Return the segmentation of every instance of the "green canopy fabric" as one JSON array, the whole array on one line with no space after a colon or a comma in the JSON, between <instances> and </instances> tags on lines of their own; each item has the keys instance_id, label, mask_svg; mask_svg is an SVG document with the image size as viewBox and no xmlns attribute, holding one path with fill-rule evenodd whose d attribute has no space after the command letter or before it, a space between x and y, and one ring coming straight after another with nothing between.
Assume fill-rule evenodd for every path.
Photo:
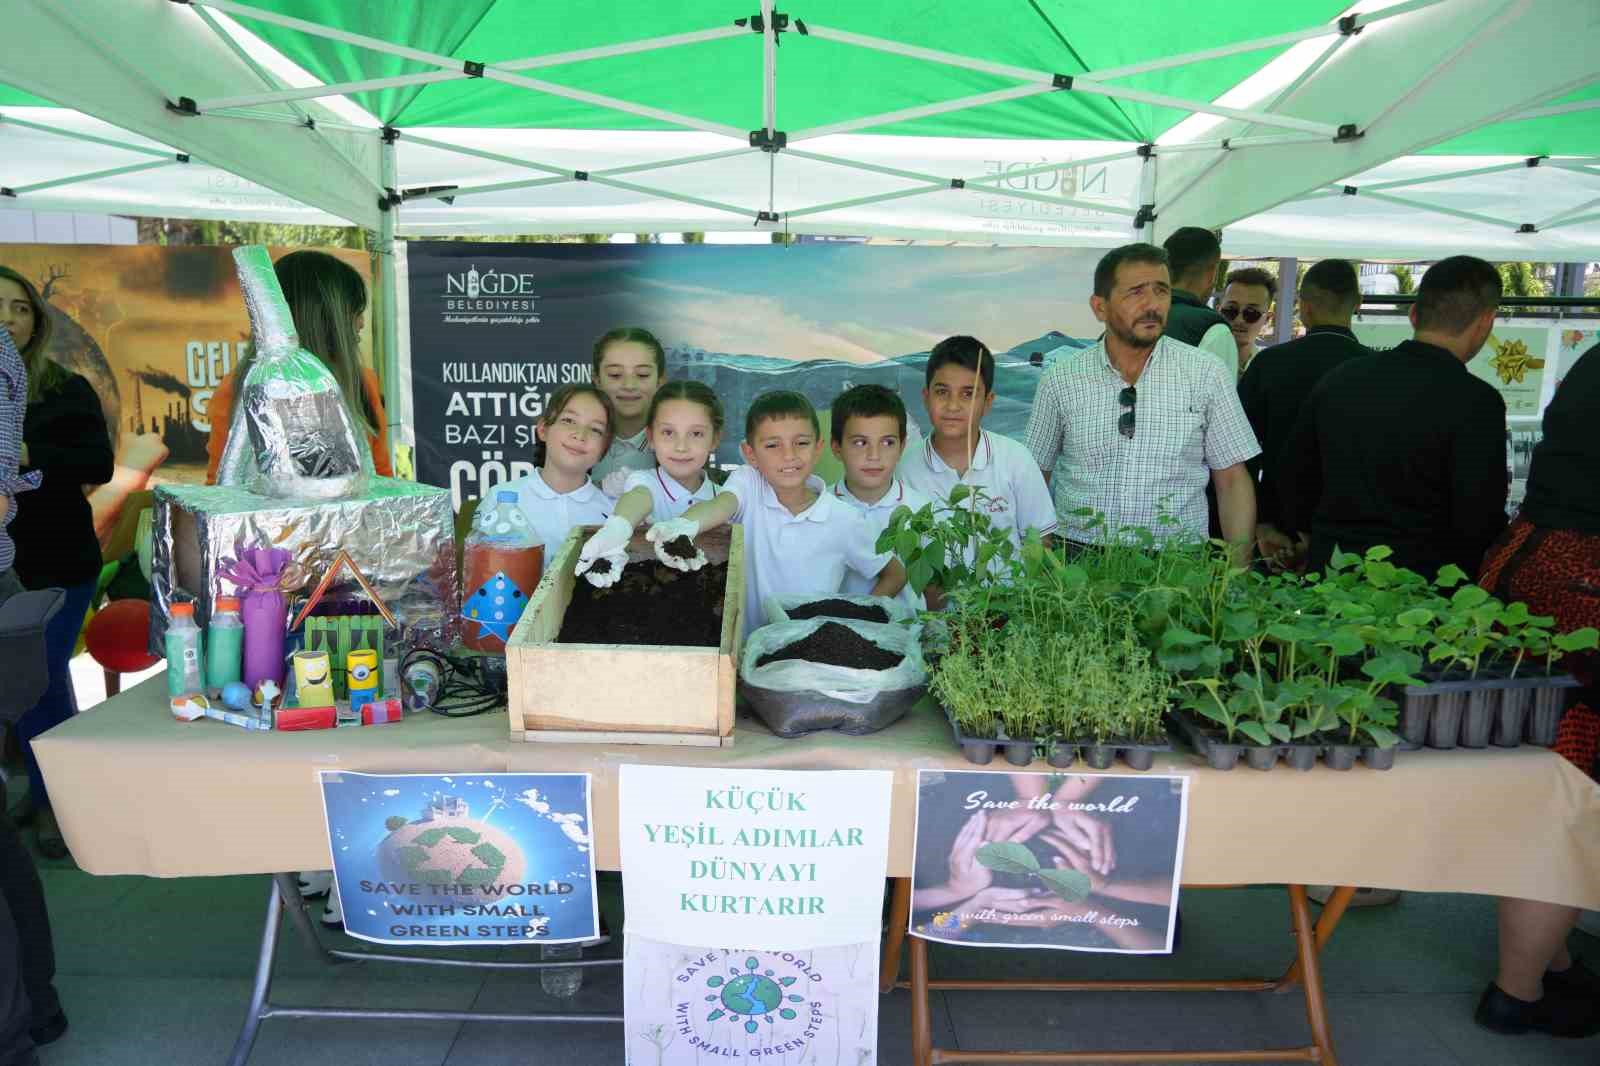
<instances>
[{"instance_id":1,"label":"green canopy fabric","mask_svg":"<svg viewBox=\"0 0 1600 1066\"><path fill-rule=\"evenodd\" d=\"M1237 0L1226 5L1175 0L1113 5L1094 0L1002 0L962 5L865 4L852 0L817 0L790 8L791 19L1026 68L1076 75L1297 30L1337 16L1346 5L1338 0ZM760 8L696 0L661 4L616 0L570 5L511 0L461 0L446 4L349 3L344 0L259 0L260 8L458 59L490 63L730 25ZM793 23L778 47L778 128L799 129L1011 87L1016 81L803 35ZM748 130L761 126L762 45L758 34L743 37L542 69L537 78ZM476 79L355 94L353 99L389 125L649 130L674 128L656 120ZM1150 141L1186 116L1183 111L1083 94L1054 93L873 128L873 132L933 136ZM240 21L320 80L338 82L430 71L432 66L241 17ZM1201 101L1213 99L1274 58L1279 50L1261 50L1118 79L1120 86Z\"/></svg>"},{"instance_id":2,"label":"green canopy fabric","mask_svg":"<svg viewBox=\"0 0 1600 1066\"><path fill-rule=\"evenodd\" d=\"M1490 124L1427 149L1426 154L1456 155L1591 156L1600 155L1600 107L1537 118L1505 121ZM1551 101L1535 110L1582 102L1600 103L1600 82Z\"/></svg>"}]
</instances>

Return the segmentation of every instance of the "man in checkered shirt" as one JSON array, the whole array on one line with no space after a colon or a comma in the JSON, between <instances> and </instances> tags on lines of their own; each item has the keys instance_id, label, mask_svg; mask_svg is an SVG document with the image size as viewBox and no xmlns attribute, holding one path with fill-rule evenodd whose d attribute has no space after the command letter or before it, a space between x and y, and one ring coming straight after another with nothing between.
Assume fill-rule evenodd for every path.
<instances>
[{"instance_id":1,"label":"man in checkered shirt","mask_svg":"<svg viewBox=\"0 0 1600 1066\"><path fill-rule=\"evenodd\" d=\"M1224 538L1234 545L1241 565L1249 560L1255 522L1254 488L1244 462L1261 452L1226 368L1212 355L1162 335L1171 303L1171 288L1165 251L1149 244L1132 244L1109 251L1097 265L1091 307L1106 329L1101 343L1066 355L1041 377L1024 440L1054 491L1061 535L1078 544L1099 543L1127 528L1148 528L1158 541L1207 538L1206 480L1215 484ZM1105 517L1103 526L1077 512L1086 509Z\"/></svg>"}]
</instances>

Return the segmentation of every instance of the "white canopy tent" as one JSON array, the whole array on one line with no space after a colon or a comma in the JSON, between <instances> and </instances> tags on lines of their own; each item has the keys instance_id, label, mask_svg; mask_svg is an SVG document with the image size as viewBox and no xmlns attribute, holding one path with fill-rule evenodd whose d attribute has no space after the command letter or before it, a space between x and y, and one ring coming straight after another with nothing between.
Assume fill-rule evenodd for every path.
<instances>
[{"instance_id":1,"label":"white canopy tent","mask_svg":"<svg viewBox=\"0 0 1600 1066\"><path fill-rule=\"evenodd\" d=\"M30 45L0 59L0 81L79 110L0 107L5 206L323 223L342 221L403 234L761 229L1097 247L1157 236L1181 224L1225 225L1229 251L1241 254L1345 254L1401 258L1468 249L1507 258L1564 259L1600 257L1600 218L1592 217L1585 156L1548 160L1533 174L1510 170L1526 156L1417 156L1405 154L1536 107L1595 81L1600 9L1589 0L1368 0L1336 20L1305 16L1300 27L1253 40L1244 28L1228 44L1074 75L991 60L992 42L975 42L970 55L793 19L757 35L712 4L684 4L679 32L633 40L620 28L608 43L487 64L472 77L462 60L399 40L408 23L399 11L367 19L388 36L318 23L291 12L331 6L268 0L254 6L226 0L21 0L13 27ZM784 77L793 55L817 41L896 64L885 71L932 72L1004 87L784 131L778 117L798 111ZM710 47L740 49L758 80L742 89L764 126L750 129L544 79L543 70L638 67ZM618 115L652 129L516 128L494 114L482 125L381 126L350 101L393 87L470 83L565 101L581 115ZM1117 104L1191 112L1145 148L1134 140L908 135L864 132L960 114L978 122L1016 102L1075 105L1088 94ZM1214 99L1181 99L1137 87L1140 79L1243 57L1259 58L1250 75ZM401 62L410 72L324 83L250 30L338 50L354 71L379 73ZM1461 171L1463 176L1388 200L1373 185ZM1413 212L1433 196L1445 210L1431 227ZM1181 4L1185 18L1225 17L1234 4L1211 13ZM1332 186L1368 187L1369 197L1331 196ZM750 146L785 133L781 151Z\"/></svg>"}]
</instances>

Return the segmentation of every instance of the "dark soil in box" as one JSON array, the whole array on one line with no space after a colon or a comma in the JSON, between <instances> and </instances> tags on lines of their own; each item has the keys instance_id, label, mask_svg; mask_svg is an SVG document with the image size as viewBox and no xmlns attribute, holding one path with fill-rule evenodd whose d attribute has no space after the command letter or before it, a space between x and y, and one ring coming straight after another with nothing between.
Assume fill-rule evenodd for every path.
<instances>
[{"instance_id":1,"label":"dark soil in box","mask_svg":"<svg viewBox=\"0 0 1600 1066\"><path fill-rule=\"evenodd\" d=\"M805 620L820 616L834 618L841 618L878 623L886 623L890 620L888 612L881 606L860 604L838 599L824 599L800 605L785 612L791 620Z\"/></svg>"},{"instance_id":2,"label":"dark soil in box","mask_svg":"<svg viewBox=\"0 0 1600 1066\"><path fill-rule=\"evenodd\" d=\"M655 645L664 646L720 646L723 604L727 573L727 563L709 564L693 573L682 573L651 559L628 563L618 584L602 590L581 579L576 584L556 642L561 643Z\"/></svg>"},{"instance_id":3,"label":"dark soil in box","mask_svg":"<svg viewBox=\"0 0 1600 1066\"><path fill-rule=\"evenodd\" d=\"M887 670L900 664L905 656L880 648L848 627L835 623L825 623L810 635L760 658L754 665L758 668L778 661L795 660L867 670Z\"/></svg>"}]
</instances>

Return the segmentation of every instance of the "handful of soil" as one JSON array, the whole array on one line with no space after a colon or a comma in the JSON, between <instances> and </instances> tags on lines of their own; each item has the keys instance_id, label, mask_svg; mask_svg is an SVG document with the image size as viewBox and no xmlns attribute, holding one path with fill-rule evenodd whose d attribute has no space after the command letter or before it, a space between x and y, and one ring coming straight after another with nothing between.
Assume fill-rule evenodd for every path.
<instances>
[{"instance_id":1,"label":"handful of soil","mask_svg":"<svg viewBox=\"0 0 1600 1066\"><path fill-rule=\"evenodd\" d=\"M661 549L664 553L679 559L689 560L696 557L698 550L691 539L687 536L682 535L662 544Z\"/></svg>"},{"instance_id":2,"label":"handful of soil","mask_svg":"<svg viewBox=\"0 0 1600 1066\"><path fill-rule=\"evenodd\" d=\"M693 573L680 573L652 559L629 562L624 568L621 580L606 590L581 580L574 584L573 593L556 640L565 643L717 647L721 642L723 602L727 577L727 563L712 563Z\"/></svg>"},{"instance_id":3,"label":"handful of soil","mask_svg":"<svg viewBox=\"0 0 1600 1066\"><path fill-rule=\"evenodd\" d=\"M794 660L866 670L887 670L899 665L904 659L903 655L881 648L845 625L829 622L821 626L810 635L760 658L754 663L757 668L779 661Z\"/></svg>"},{"instance_id":4,"label":"handful of soil","mask_svg":"<svg viewBox=\"0 0 1600 1066\"><path fill-rule=\"evenodd\" d=\"M612 568L612 563L609 558L602 556L594 560L588 571L600 575L604 575L610 573Z\"/></svg>"},{"instance_id":5,"label":"handful of soil","mask_svg":"<svg viewBox=\"0 0 1600 1066\"><path fill-rule=\"evenodd\" d=\"M819 617L843 618L876 623L886 623L890 620L888 612L882 606L859 604L840 599L823 599L800 605L786 611L790 620L803 620Z\"/></svg>"}]
</instances>

